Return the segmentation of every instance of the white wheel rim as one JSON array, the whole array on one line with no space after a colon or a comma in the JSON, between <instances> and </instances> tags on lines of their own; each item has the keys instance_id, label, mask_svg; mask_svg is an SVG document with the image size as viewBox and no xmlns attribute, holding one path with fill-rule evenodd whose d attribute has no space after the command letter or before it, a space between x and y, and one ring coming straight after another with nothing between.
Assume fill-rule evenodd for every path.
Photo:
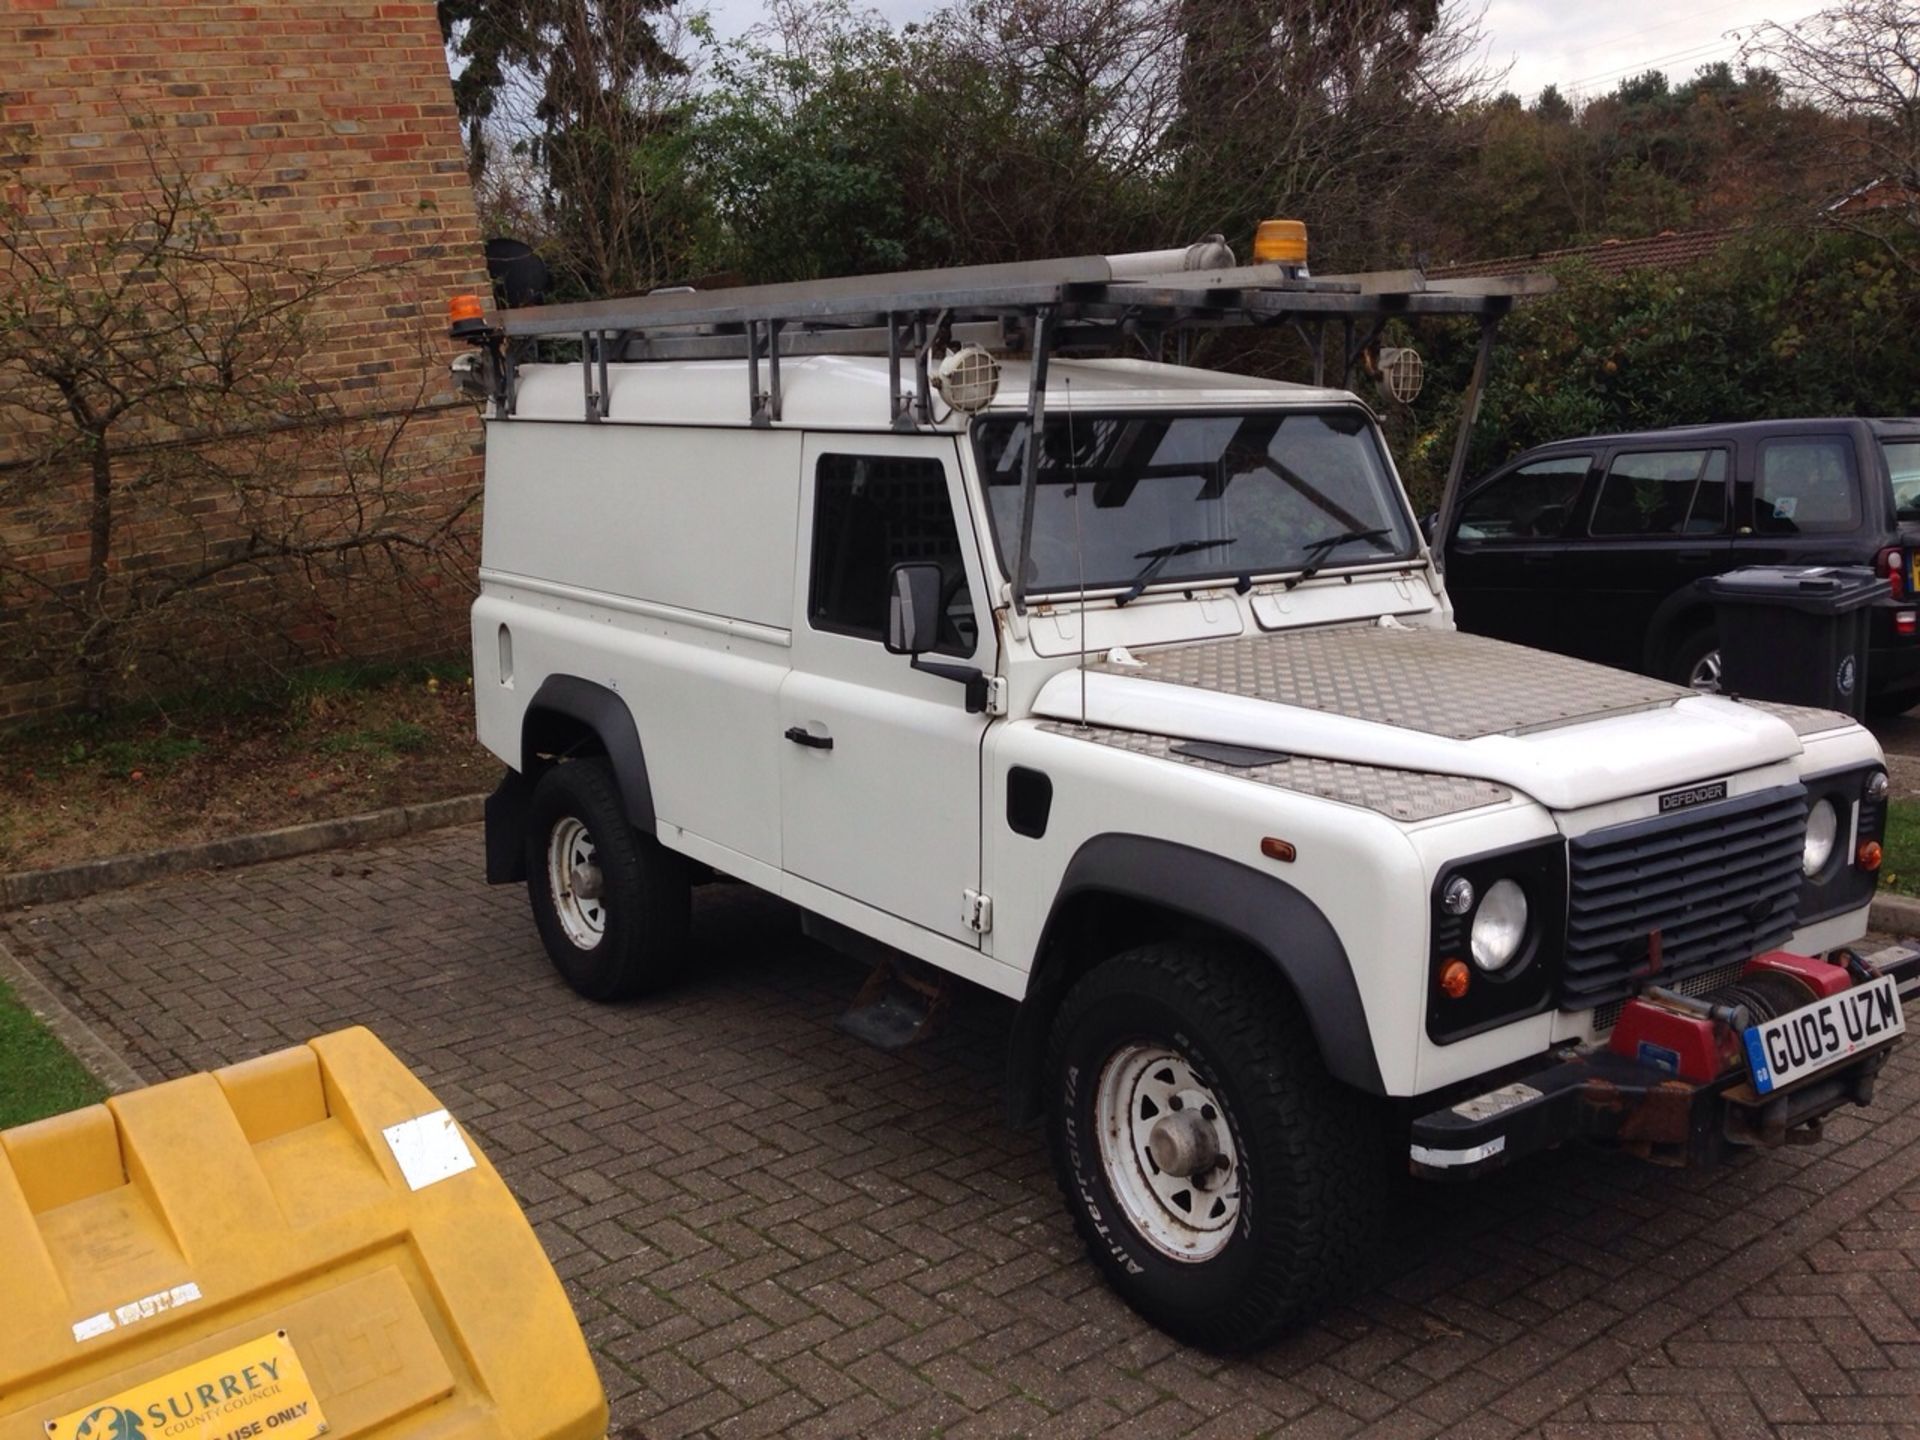
<instances>
[{"instance_id":1,"label":"white wheel rim","mask_svg":"<svg viewBox=\"0 0 1920 1440\"><path fill-rule=\"evenodd\" d=\"M1707 652L1696 661L1689 678L1691 689L1717 693L1721 687L1722 666L1720 653L1716 648Z\"/></svg>"},{"instance_id":2,"label":"white wheel rim","mask_svg":"<svg viewBox=\"0 0 1920 1440\"><path fill-rule=\"evenodd\" d=\"M1096 1092L1094 1117L1102 1164L1109 1186L1132 1229L1165 1255L1182 1262L1201 1262L1213 1258L1230 1241L1241 1212L1241 1169L1233 1135L1218 1097L1196 1075L1190 1063L1176 1051L1161 1045L1132 1044L1119 1048L1103 1066ZM1156 1129L1168 1125L1171 1116L1216 1154L1211 1166L1190 1175L1172 1174L1157 1164L1151 1143Z\"/></svg>"},{"instance_id":3,"label":"white wheel rim","mask_svg":"<svg viewBox=\"0 0 1920 1440\"><path fill-rule=\"evenodd\" d=\"M599 944L606 928L606 908L597 889L601 875L596 861L597 849L585 824L571 816L559 820L551 831L548 849L548 880L556 914L569 941L579 949L592 949ZM596 893L582 894L583 888Z\"/></svg>"}]
</instances>

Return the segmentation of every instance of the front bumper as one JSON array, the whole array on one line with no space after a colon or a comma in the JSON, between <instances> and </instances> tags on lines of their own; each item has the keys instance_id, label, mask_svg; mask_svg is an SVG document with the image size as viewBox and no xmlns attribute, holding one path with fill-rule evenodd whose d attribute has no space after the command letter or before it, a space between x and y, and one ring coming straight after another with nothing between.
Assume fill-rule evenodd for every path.
<instances>
[{"instance_id":1,"label":"front bumper","mask_svg":"<svg viewBox=\"0 0 1920 1440\"><path fill-rule=\"evenodd\" d=\"M1708 1081L1689 1080L1604 1048L1561 1053L1508 1083L1424 1114L1412 1126L1409 1154L1411 1172L1425 1178L1456 1180L1477 1177L1527 1155L1577 1139L1614 1147L1658 1163L1678 1166L1711 1163L1735 1148L1778 1146L1790 1132L1817 1120L1845 1103L1870 1104L1875 1079L1898 1040L1848 1063L1762 1097L1754 1092L1744 1068L1733 1068ZM1920 947L1899 945L1866 958L1880 973L1895 976L1903 1008L1920 1001Z\"/></svg>"}]
</instances>

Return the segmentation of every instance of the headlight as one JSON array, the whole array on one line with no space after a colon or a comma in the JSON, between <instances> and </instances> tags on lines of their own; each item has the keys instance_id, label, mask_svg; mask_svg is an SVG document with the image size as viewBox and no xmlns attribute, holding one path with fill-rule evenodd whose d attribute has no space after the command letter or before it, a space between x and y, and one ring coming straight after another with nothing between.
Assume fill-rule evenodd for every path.
<instances>
[{"instance_id":1,"label":"headlight","mask_svg":"<svg viewBox=\"0 0 1920 1440\"><path fill-rule=\"evenodd\" d=\"M1473 919L1470 934L1470 948L1475 965L1484 972L1495 973L1511 963L1520 952L1527 931L1528 907L1524 891L1511 879L1503 879L1494 883L1486 892Z\"/></svg>"},{"instance_id":2,"label":"headlight","mask_svg":"<svg viewBox=\"0 0 1920 1440\"><path fill-rule=\"evenodd\" d=\"M1803 873L1810 879L1824 870L1833 853L1838 829L1838 818L1831 800L1821 798L1810 808L1803 848Z\"/></svg>"}]
</instances>

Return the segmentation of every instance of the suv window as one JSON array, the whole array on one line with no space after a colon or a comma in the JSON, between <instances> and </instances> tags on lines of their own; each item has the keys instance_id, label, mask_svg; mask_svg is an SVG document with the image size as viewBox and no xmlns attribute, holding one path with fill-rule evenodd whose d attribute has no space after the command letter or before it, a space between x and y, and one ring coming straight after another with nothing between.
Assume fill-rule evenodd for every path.
<instances>
[{"instance_id":1,"label":"suv window","mask_svg":"<svg viewBox=\"0 0 1920 1440\"><path fill-rule=\"evenodd\" d=\"M1902 522L1920 521L1920 440L1888 440L1883 446L1890 475L1897 519Z\"/></svg>"},{"instance_id":2,"label":"suv window","mask_svg":"<svg viewBox=\"0 0 1920 1440\"><path fill-rule=\"evenodd\" d=\"M1487 540L1549 538L1561 535L1593 461L1591 453L1553 457L1531 462L1486 484L1465 500L1456 532L1457 538Z\"/></svg>"},{"instance_id":3,"label":"suv window","mask_svg":"<svg viewBox=\"0 0 1920 1440\"><path fill-rule=\"evenodd\" d=\"M1851 440L1843 436L1807 436L1765 441L1761 446L1753 502L1753 529L1762 534L1851 531L1860 524Z\"/></svg>"},{"instance_id":4,"label":"suv window","mask_svg":"<svg viewBox=\"0 0 1920 1440\"><path fill-rule=\"evenodd\" d=\"M1596 537L1717 534L1725 531L1727 454L1719 449L1622 453L1613 459L1597 498L1588 533Z\"/></svg>"},{"instance_id":5,"label":"suv window","mask_svg":"<svg viewBox=\"0 0 1920 1440\"><path fill-rule=\"evenodd\" d=\"M809 618L814 628L881 642L884 637L888 608L887 578L893 565L911 561L937 561L946 577L938 652L964 656L974 653L977 629L943 463L935 459L831 454L821 456L816 472L813 547L809 591Z\"/></svg>"}]
</instances>

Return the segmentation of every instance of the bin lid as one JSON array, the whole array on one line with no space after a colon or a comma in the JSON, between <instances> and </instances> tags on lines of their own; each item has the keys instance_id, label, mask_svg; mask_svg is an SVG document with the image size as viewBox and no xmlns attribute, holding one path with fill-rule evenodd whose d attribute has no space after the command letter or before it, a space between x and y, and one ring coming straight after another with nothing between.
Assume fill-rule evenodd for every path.
<instances>
[{"instance_id":1,"label":"bin lid","mask_svg":"<svg viewBox=\"0 0 1920 1440\"><path fill-rule=\"evenodd\" d=\"M0 1440L236 1440L345 1440L376 1433L385 1440L598 1440L606 1431L605 1395L565 1292L505 1182L425 1086L367 1030L355 1029L0 1133Z\"/></svg>"},{"instance_id":2,"label":"bin lid","mask_svg":"<svg viewBox=\"0 0 1920 1440\"><path fill-rule=\"evenodd\" d=\"M1704 580L1706 593L1716 602L1789 608L1819 614L1843 614L1873 603L1887 594L1887 581L1866 567L1826 566L1750 566Z\"/></svg>"}]
</instances>

